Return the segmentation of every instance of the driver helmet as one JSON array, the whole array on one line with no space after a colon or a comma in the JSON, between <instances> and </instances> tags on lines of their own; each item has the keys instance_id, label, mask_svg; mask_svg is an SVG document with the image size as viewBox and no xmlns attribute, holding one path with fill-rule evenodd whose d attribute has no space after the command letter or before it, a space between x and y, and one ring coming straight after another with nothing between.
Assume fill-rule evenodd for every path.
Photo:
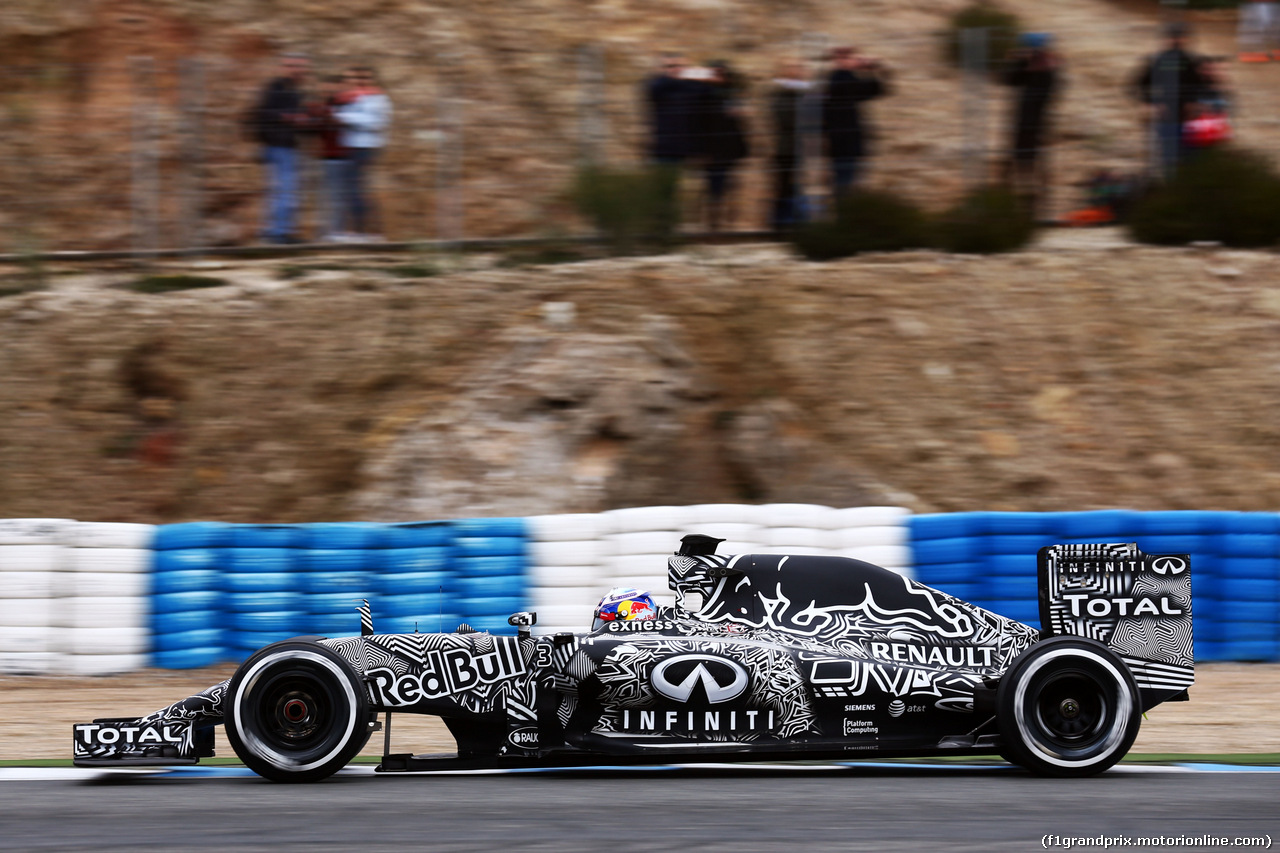
<instances>
[{"instance_id":1,"label":"driver helmet","mask_svg":"<svg viewBox=\"0 0 1280 853\"><path fill-rule=\"evenodd\" d=\"M597 630L606 623L616 621L649 620L657 618L657 607L649 593L635 588L619 587L609 590L595 608L592 630Z\"/></svg>"}]
</instances>

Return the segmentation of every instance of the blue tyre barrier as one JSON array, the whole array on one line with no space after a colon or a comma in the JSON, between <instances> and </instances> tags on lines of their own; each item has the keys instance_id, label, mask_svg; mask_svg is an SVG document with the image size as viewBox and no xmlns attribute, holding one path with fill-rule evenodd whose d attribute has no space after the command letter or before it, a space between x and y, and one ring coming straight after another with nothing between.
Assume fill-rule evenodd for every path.
<instances>
[{"instance_id":1,"label":"blue tyre barrier","mask_svg":"<svg viewBox=\"0 0 1280 853\"><path fill-rule=\"evenodd\" d=\"M1218 644L1219 654L1215 659L1220 660L1255 662L1275 661L1280 658L1275 639L1255 641L1228 641Z\"/></svg>"},{"instance_id":2,"label":"blue tyre barrier","mask_svg":"<svg viewBox=\"0 0 1280 853\"><path fill-rule=\"evenodd\" d=\"M951 538L938 538L911 542L913 561L917 566L942 563L962 563L975 561L981 559L981 537L953 537Z\"/></svg>"},{"instance_id":3,"label":"blue tyre barrier","mask_svg":"<svg viewBox=\"0 0 1280 853\"><path fill-rule=\"evenodd\" d=\"M410 615L389 617L380 619L375 616L374 623L375 632L380 633L444 633L454 631L464 619L456 613L433 613L417 616Z\"/></svg>"},{"instance_id":4,"label":"blue tyre barrier","mask_svg":"<svg viewBox=\"0 0 1280 853\"><path fill-rule=\"evenodd\" d=\"M1229 600L1256 601L1268 601L1274 603L1280 600L1280 578L1242 578L1224 576L1217 578L1215 596L1220 602Z\"/></svg>"},{"instance_id":5,"label":"blue tyre barrier","mask_svg":"<svg viewBox=\"0 0 1280 853\"><path fill-rule=\"evenodd\" d=\"M511 635L516 633L516 629L508 624L507 620L510 614L491 614L489 615L475 615L467 617L464 621L478 631L486 631L493 634Z\"/></svg>"},{"instance_id":6,"label":"blue tyre barrier","mask_svg":"<svg viewBox=\"0 0 1280 853\"><path fill-rule=\"evenodd\" d=\"M955 539L981 536L987 532L988 513L971 512L928 515L917 515L910 518L908 523L913 543L921 540L942 539Z\"/></svg>"},{"instance_id":7,"label":"blue tyre barrier","mask_svg":"<svg viewBox=\"0 0 1280 853\"><path fill-rule=\"evenodd\" d=\"M1084 538L1094 540L1129 541L1141 531L1141 513L1129 510L1096 510L1084 512L1053 513L1056 532L1063 538L1068 540Z\"/></svg>"},{"instance_id":8,"label":"blue tyre barrier","mask_svg":"<svg viewBox=\"0 0 1280 853\"><path fill-rule=\"evenodd\" d=\"M209 646L207 647L167 650L153 652L152 659L154 666L165 669L192 669L210 666L226 658L225 649L221 646Z\"/></svg>"},{"instance_id":9,"label":"blue tyre barrier","mask_svg":"<svg viewBox=\"0 0 1280 853\"><path fill-rule=\"evenodd\" d=\"M519 596L505 597L457 598L457 605L466 617L493 616L500 615L506 617L514 613L525 609L524 598Z\"/></svg>"},{"instance_id":10,"label":"blue tyre barrier","mask_svg":"<svg viewBox=\"0 0 1280 853\"><path fill-rule=\"evenodd\" d=\"M1261 557L1274 558L1278 555L1277 546L1280 542L1280 538L1273 534L1245 533L1228 533L1213 537L1213 548L1217 554L1228 557Z\"/></svg>"},{"instance_id":11,"label":"blue tyre barrier","mask_svg":"<svg viewBox=\"0 0 1280 853\"><path fill-rule=\"evenodd\" d=\"M338 523L315 523L305 525L303 531L304 547L309 550L354 550L361 551L381 547L383 529L381 525L365 522L340 522Z\"/></svg>"},{"instance_id":12,"label":"blue tyre barrier","mask_svg":"<svg viewBox=\"0 0 1280 853\"><path fill-rule=\"evenodd\" d=\"M452 606L457 600L449 596L443 596L433 593L421 593L408 595L393 595L381 596L372 610L376 625L380 616L392 617L407 616L420 616L441 613L457 612L457 607Z\"/></svg>"},{"instance_id":13,"label":"blue tyre barrier","mask_svg":"<svg viewBox=\"0 0 1280 853\"><path fill-rule=\"evenodd\" d=\"M1037 538L1053 538L1053 516L1045 513L1027 512L993 512L986 515L985 533L992 536L1008 536L1012 538L1022 538L1026 536Z\"/></svg>"},{"instance_id":14,"label":"blue tyre barrier","mask_svg":"<svg viewBox=\"0 0 1280 853\"><path fill-rule=\"evenodd\" d=\"M1232 534L1244 534L1275 535L1280 532L1280 515L1268 512L1241 512L1237 513L1223 513L1222 525L1220 529Z\"/></svg>"},{"instance_id":15,"label":"blue tyre barrier","mask_svg":"<svg viewBox=\"0 0 1280 853\"><path fill-rule=\"evenodd\" d=\"M1225 623L1240 622L1280 622L1280 603L1274 600L1268 601L1226 600L1217 602L1215 615ZM1198 624L1199 622L1199 608L1193 604L1193 613Z\"/></svg>"},{"instance_id":16,"label":"blue tyre barrier","mask_svg":"<svg viewBox=\"0 0 1280 853\"><path fill-rule=\"evenodd\" d=\"M991 600L1010 601L1038 601L1038 583L1035 573L1029 575L993 576L986 578L983 584L983 591L984 597Z\"/></svg>"},{"instance_id":17,"label":"blue tyre barrier","mask_svg":"<svg viewBox=\"0 0 1280 853\"><path fill-rule=\"evenodd\" d=\"M922 581L926 585L966 602L973 602L981 595L982 587L981 582L957 582L937 583Z\"/></svg>"},{"instance_id":18,"label":"blue tyre barrier","mask_svg":"<svg viewBox=\"0 0 1280 853\"><path fill-rule=\"evenodd\" d=\"M378 562L377 552L353 550L304 550L298 552L298 569L302 571L327 573L338 572L358 572L375 569Z\"/></svg>"},{"instance_id":19,"label":"blue tyre barrier","mask_svg":"<svg viewBox=\"0 0 1280 853\"><path fill-rule=\"evenodd\" d=\"M986 556L999 555L1016 555L1029 557L1034 564L1039 548L1057 544L1053 535L1043 534L1027 534L1019 535L1007 534L996 536L989 536L982 539L981 548Z\"/></svg>"},{"instance_id":20,"label":"blue tyre barrier","mask_svg":"<svg viewBox=\"0 0 1280 853\"><path fill-rule=\"evenodd\" d=\"M306 610L311 613L355 613L363 600L371 601L371 607L376 607L378 603L377 597L371 592L366 591L362 594L336 593L312 594L304 598Z\"/></svg>"},{"instance_id":21,"label":"blue tyre barrier","mask_svg":"<svg viewBox=\"0 0 1280 853\"><path fill-rule=\"evenodd\" d=\"M346 572L310 572L300 573L300 590L312 594L344 594L366 597L376 585L377 577L373 572L350 571Z\"/></svg>"},{"instance_id":22,"label":"blue tyre barrier","mask_svg":"<svg viewBox=\"0 0 1280 853\"><path fill-rule=\"evenodd\" d=\"M211 522L189 522L157 526L151 546L152 550L161 551L183 549L205 549L225 547L230 545L231 526L225 523Z\"/></svg>"},{"instance_id":23,"label":"blue tyre barrier","mask_svg":"<svg viewBox=\"0 0 1280 853\"><path fill-rule=\"evenodd\" d=\"M453 547L457 555L462 558L483 557L521 556L525 553L526 544L524 539L513 537L498 537L460 536L454 539Z\"/></svg>"},{"instance_id":24,"label":"blue tyre barrier","mask_svg":"<svg viewBox=\"0 0 1280 853\"><path fill-rule=\"evenodd\" d=\"M218 570L227 558L225 549L195 548L174 550L152 551L152 572L163 573L171 571L198 570Z\"/></svg>"},{"instance_id":25,"label":"blue tyre barrier","mask_svg":"<svg viewBox=\"0 0 1280 853\"><path fill-rule=\"evenodd\" d=\"M253 548L246 547L230 549L227 571L238 573L285 573L295 570L297 554L296 550L284 548Z\"/></svg>"},{"instance_id":26,"label":"blue tyre barrier","mask_svg":"<svg viewBox=\"0 0 1280 853\"><path fill-rule=\"evenodd\" d=\"M441 571L425 571L414 573L402 573L382 575L378 576L376 586L380 593L390 595L401 595L419 593L432 593L443 594L454 589L454 577L449 573Z\"/></svg>"},{"instance_id":27,"label":"blue tyre barrier","mask_svg":"<svg viewBox=\"0 0 1280 853\"><path fill-rule=\"evenodd\" d=\"M223 608L230 612L261 611L303 611L305 600L301 593L289 591L249 591L245 592L227 592L223 599Z\"/></svg>"},{"instance_id":28,"label":"blue tyre barrier","mask_svg":"<svg viewBox=\"0 0 1280 853\"><path fill-rule=\"evenodd\" d=\"M205 647L217 647L223 645L224 631L220 628L204 628L177 632L153 635L153 648L158 651L180 651L186 649Z\"/></svg>"},{"instance_id":29,"label":"blue tyre barrier","mask_svg":"<svg viewBox=\"0 0 1280 853\"><path fill-rule=\"evenodd\" d=\"M505 576L494 576L480 575L476 576L458 575L456 590L460 597L471 599L488 597L499 598L513 597L518 598L523 596L526 585L523 577L511 575Z\"/></svg>"},{"instance_id":30,"label":"blue tyre barrier","mask_svg":"<svg viewBox=\"0 0 1280 853\"><path fill-rule=\"evenodd\" d=\"M381 537L381 543L384 548L398 549L448 546L453 538L453 526L447 522L410 522L390 525L383 530Z\"/></svg>"},{"instance_id":31,"label":"blue tyre barrier","mask_svg":"<svg viewBox=\"0 0 1280 853\"><path fill-rule=\"evenodd\" d=\"M152 613L167 613L194 610L211 610L220 608L222 593L215 590L205 590L203 591L180 592L152 595L150 599Z\"/></svg>"},{"instance_id":32,"label":"blue tyre barrier","mask_svg":"<svg viewBox=\"0 0 1280 853\"><path fill-rule=\"evenodd\" d=\"M451 553L448 547L433 546L417 548L389 549L377 552L377 571L388 574L429 572L430 571L444 571L450 568Z\"/></svg>"},{"instance_id":33,"label":"blue tyre barrier","mask_svg":"<svg viewBox=\"0 0 1280 853\"><path fill-rule=\"evenodd\" d=\"M981 606L991 611L1017 621L1034 625L1039 625L1039 613L1037 601L1019 600L990 600Z\"/></svg>"},{"instance_id":34,"label":"blue tyre barrier","mask_svg":"<svg viewBox=\"0 0 1280 853\"><path fill-rule=\"evenodd\" d=\"M975 562L941 563L917 567L916 574L916 579L929 586L972 584L976 585L985 575L983 563Z\"/></svg>"},{"instance_id":35,"label":"blue tyre barrier","mask_svg":"<svg viewBox=\"0 0 1280 853\"><path fill-rule=\"evenodd\" d=\"M457 561L454 569L456 576L499 575L524 575L526 563L524 558L517 556L490 556L488 557L474 557Z\"/></svg>"},{"instance_id":36,"label":"blue tyre barrier","mask_svg":"<svg viewBox=\"0 0 1280 853\"><path fill-rule=\"evenodd\" d=\"M1037 557L1033 554L1012 554L990 555L984 559L983 563L988 576L1011 577L1030 577L1034 583L1037 576Z\"/></svg>"},{"instance_id":37,"label":"blue tyre barrier","mask_svg":"<svg viewBox=\"0 0 1280 853\"><path fill-rule=\"evenodd\" d=\"M305 546L302 528L292 525L248 524L240 524L233 527L231 533L231 546L237 549L260 549L264 548L285 549L296 549Z\"/></svg>"},{"instance_id":38,"label":"blue tyre barrier","mask_svg":"<svg viewBox=\"0 0 1280 853\"><path fill-rule=\"evenodd\" d=\"M1216 532L1222 529L1218 517L1219 513L1204 511L1153 511L1140 513L1140 522L1139 533L1146 535L1196 535Z\"/></svg>"},{"instance_id":39,"label":"blue tyre barrier","mask_svg":"<svg viewBox=\"0 0 1280 853\"><path fill-rule=\"evenodd\" d=\"M151 624L151 629L154 635L171 634L197 630L217 629L223 626L223 614L217 610L189 610L165 613L156 613L152 615Z\"/></svg>"},{"instance_id":40,"label":"blue tyre barrier","mask_svg":"<svg viewBox=\"0 0 1280 853\"><path fill-rule=\"evenodd\" d=\"M298 586L300 575L295 573L267 573L227 573L222 575L221 581L223 590L230 593L273 592L288 592L296 590Z\"/></svg>"},{"instance_id":41,"label":"blue tyre barrier","mask_svg":"<svg viewBox=\"0 0 1280 853\"><path fill-rule=\"evenodd\" d=\"M1150 554L1190 554L1193 559L1193 567L1198 570L1203 556L1211 547L1212 537L1195 534L1159 534L1155 535L1143 534L1135 537L1135 541L1144 552Z\"/></svg>"},{"instance_id":42,"label":"blue tyre barrier","mask_svg":"<svg viewBox=\"0 0 1280 853\"><path fill-rule=\"evenodd\" d=\"M524 519L520 517L500 517L498 518L476 518L455 520L451 523L456 537L492 537L526 539L526 524Z\"/></svg>"},{"instance_id":43,"label":"blue tyre barrier","mask_svg":"<svg viewBox=\"0 0 1280 853\"><path fill-rule=\"evenodd\" d=\"M218 590L221 580L220 573L212 569L180 569L153 573L151 577L153 594L160 594L193 591Z\"/></svg>"},{"instance_id":44,"label":"blue tyre barrier","mask_svg":"<svg viewBox=\"0 0 1280 853\"><path fill-rule=\"evenodd\" d=\"M309 632L331 636L352 636L361 634L361 620L359 615L354 609L347 612L314 613L306 615L301 623L306 627Z\"/></svg>"},{"instance_id":45,"label":"blue tyre barrier","mask_svg":"<svg viewBox=\"0 0 1280 853\"><path fill-rule=\"evenodd\" d=\"M228 613L226 624L229 629L243 633L265 632L276 633L286 633L295 630L304 624L306 614L289 611L244 611Z\"/></svg>"},{"instance_id":46,"label":"blue tyre barrier","mask_svg":"<svg viewBox=\"0 0 1280 853\"><path fill-rule=\"evenodd\" d=\"M225 644L228 648L241 652L239 656L241 660L249 654L268 645L297 636L311 635L315 632L298 629L306 626L299 625L293 629L280 632L240 632L228 631Z\"/></svg>"},{"instance_id":47,"label":"blue tyre barrier","mask_svg":"<svg viewBox=\"0 0 1280 853\"><path fill-rule=\"evenodd\" d=\"M1215 575L1223 580L1232 579L1280 579L1280 560L1272 557L1222 557L1217 560L1215 566ZM1193 561L1193 572L1196 567Z\"/></svg>"}]
</instances>

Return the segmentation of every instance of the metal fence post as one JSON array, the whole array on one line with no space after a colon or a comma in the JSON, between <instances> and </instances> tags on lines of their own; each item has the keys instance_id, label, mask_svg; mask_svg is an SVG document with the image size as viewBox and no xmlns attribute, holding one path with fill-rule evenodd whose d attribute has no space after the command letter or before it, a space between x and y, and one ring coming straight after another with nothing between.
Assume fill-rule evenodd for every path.
<instances>
[{"instance_id":1,"label":"metal fence post","mask_svg":"<svg viewBox=\"0 0 1280 853\"><path fill-rule=\"evenodd\" d=\"M131 119L132 143L131 160L132 242L137 257L155 251L159 246L159 200L160 186L156 145L158 132L156 119L157 101L154 60L150 56L130 58L133 97Z\"/></svg>"}]
</instances>

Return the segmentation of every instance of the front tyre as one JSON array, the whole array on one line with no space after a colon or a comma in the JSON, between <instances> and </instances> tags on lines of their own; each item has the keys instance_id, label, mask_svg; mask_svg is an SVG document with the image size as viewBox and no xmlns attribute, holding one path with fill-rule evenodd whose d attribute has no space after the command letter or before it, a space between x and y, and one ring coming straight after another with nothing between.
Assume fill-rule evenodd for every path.
<instances>
[{"instance_id":1,"label":"front tyre","mask_svg":"<svg viewBox=\"0 0 1280 853\"><path fill-rule=\"evenodd\" d=\"M331 649L310 641L290 640L262 648L241 665L229 683L224 723L229 743L246 766L267 779L282 782L312 782L330 776L357 755L371 734L369 703L361 681L350 665Z\"/></svg>"},{"instance_id":2,"label":"front tyre","mask_svg":"<svg viewBox=\"0 0 1280 853\"><path fill-rule=\"evenodd\" d=\"M1127 753L1137 736L1141 719L1138 688L1128 668L1112 651L1098 642L1082 638L1061 636L1038 642L1020 655L1001 680L997 694L998 721L1007 758L1042 776L1071 777L1094 775L1111 767Z\"/></svg>"}]
</instances>

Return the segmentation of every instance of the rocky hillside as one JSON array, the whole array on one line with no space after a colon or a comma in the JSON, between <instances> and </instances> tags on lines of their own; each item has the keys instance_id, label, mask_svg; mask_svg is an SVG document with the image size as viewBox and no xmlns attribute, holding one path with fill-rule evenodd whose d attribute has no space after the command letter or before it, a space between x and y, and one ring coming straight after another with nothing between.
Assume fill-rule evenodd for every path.
<instances>
[{"instance_id":1,"label":"rocky hillside","mask_svg":"<svg viewBox=\"0 0 1280 853\"><path fill-rule=\"evenodd\" d=\"M563 199L583 143L584 116L603 133L602 157L615 162L635 161L643 149L644 128L637 88L660 49L681 49L697 60L728 57L747 74L755 159L745 168L736 226L760 227L769 180L764 159L770 150L766 103L769 80L779 59L796 54L815 61L825 46L849 42L884 57L896 70L893 95L870 107L878 139L870 181L938 208L958 196L966 174L966 133L982 126L992 153L1002 147L1009 94L992 85L967 93L960 75L940 60L936 34L965 0L868 0L852 5L842 0L501 0L278 0L274 3L107 0L8 0L0 12L0 70L6 80L0 103L0 186L0 250L175 245L191 237L181 222L198 220L201 241L224 244L253 238L263 178L239 121L282 50L307 51L319 72L332 73L353 60L375 64L397 108L393 134L376 179L387 235L402 239L445 236L544 235L580 227ZM1031 28L1054 32L1067 64L1067 85L1053 136L1054 211L1079 202L1075 183L1100 166L1131 170L1142 164L1147 146L1126 83L1143 54L1153 49L1160 6L1153 2L1001 0ZM1280 96L1271 66L1240 66L1238 136L1245 146L1275 149ZM1199 47L1231 53L1230 19L1203 21ZM580 50L597 47L604 84L598 93L581 88ZM822 187L825 175L815 162L813 186ZM596 107L583 107L585 95L600 98Z\"/></svg>"},{"instance_id":2,"label":"rocky hillside","mask_svg":"<svg viewBox=\"0 0 1280 853\"><path fill-rule=\"evenodd\" d=\"M234 262L203 271L228 285L153 296L127 290L135 271L54 270L47 289L0 300L0 515L159 522L195 518L257 521L420 518L594 510L635 504L728 501L896 502L921 510L1139 508L1274 509L1280 499L1280 311L1270 253L1138 248L1107 231L1057 232L1039 249L991 259L919 253L870 256L824 265L801 262L774 246L697 248L669 256L524 266L489 256Z\"/></svg>"}]
</instances>

